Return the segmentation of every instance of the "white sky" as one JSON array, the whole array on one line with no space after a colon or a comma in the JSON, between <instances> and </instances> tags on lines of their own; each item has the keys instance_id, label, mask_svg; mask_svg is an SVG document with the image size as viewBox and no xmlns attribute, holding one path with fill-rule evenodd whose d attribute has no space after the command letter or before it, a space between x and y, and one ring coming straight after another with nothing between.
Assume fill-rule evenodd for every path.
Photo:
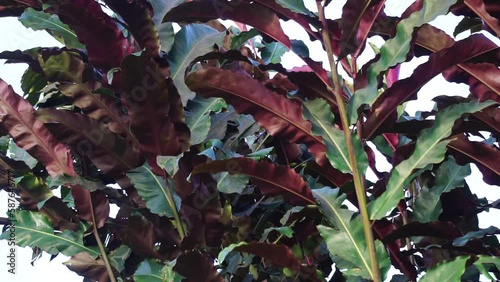
<instances>
[{"instance_id":1,"label":"white sky","mask_svg":"<svg viewBox=\"0 0 500 282\"><path fill-rule=\"evenodd\" d=\"M18 272L15 276L8 273L4 258L0 258L0 280L5 281L28 281L35 277L40 282L65 281L82 281L81 277L70 271L62 263L68 259L61 255L49 263L50 256L46 254L35 263L35 267L30 266L31 254L31 248L17 248L18 262L17 268ZM60 46L62 45L45 32L37 32L25 28L14 18L0 18L0 33L3 39L0 43L0 51L19 49L23 50L38 46L47 47ZM416 110L430 110L433 106L431 99L439 95L456 95L465 96L469 93L468 86L462 84L448 83L440 74L422 88L418 95L418 100L409 103L407 109L411 114ZM283 24L284 31L293 39L301 39L309 46L311 57L315 60L325 62L323 67L328 68L326 55L318 42L311 43L305 31L290 21ZM472 169L472 175L467 178L472 190L479 198L484 197L494 200L500 198L500 187L492 187L484 183L478 170L473 164ZM15 64L3 65L4 61L0 59L0 78L13 85L16 92L21 93L20 84L20 78L27 67L23 64ZM460 18L453 16L442 16L435 20L432 24L442 29L452 36L453 31ZM386 12L390 15L396 16L402 13L413 0L388 0ZM495 223L500 216L500 211L492 209L490 213L484 212L480 214L480 227L485 228ZM410 76L416 66L427 61L427 57L420 57L402 65L400 76L404 78ZM341 17L341 11L338 7L343 5L347 0L335 0L327 10L327 16L332 19ZM302 61L292 53L288 51L283 58L283 65L287 68L303 65ZM1 240L0 245L0 254L8 254L6 241ZM315 0L305 0L306 5L310 10L315 11ZM0 203L7 203L6 193L0 191ZM379 39L373 37L370 41L379 46L384 42ZM0 204L0 215L4 215L6 211L6 204ZM369 55L360 59L360 64L367 61L374 55ZM389 167L380 162L382 171L389 171ZM488 34L489 38L500 45L500 40ZM458 39L468 36L468 33L462 33Z\"/></svg>"}]
</instances>

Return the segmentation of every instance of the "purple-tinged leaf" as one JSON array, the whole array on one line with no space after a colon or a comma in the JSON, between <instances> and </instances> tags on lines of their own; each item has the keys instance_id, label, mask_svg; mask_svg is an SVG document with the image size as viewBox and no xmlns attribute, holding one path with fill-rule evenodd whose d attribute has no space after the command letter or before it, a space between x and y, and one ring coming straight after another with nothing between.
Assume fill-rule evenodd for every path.
<instances>
[{"instance_id":1,"label":"purple-tinged leaf","mask_svg":"<svg viewBox=\"0 0 500 282\"><path fill-rule=\"evenodd\" d=\"M104 192L100 190L97 190L93 192L90 192L79 185L71 185L71 193L75 201L75 205L77 209L78 216L90 222L94 222L95 221L97 228L104 226L109 216L110 209L109 202Z\"/></svg>"},{"instance_id":2,"label":"purple-tinged leaf","mask_svg":"<svg viewBox=\"0 0 500 282\"><path fill-rule=\"evenodd\" d=\"M452 240L462 235L460 230L456 226L449 222L434 222L424 223L416 222L412 222L396 229L383 238L383 243L388 243L398 239L411 237L422 236L436 237L445 239Z\"/></svg>"},{"instance_id":3,"label":"purple-tinged leaf","mask_svg":"<svg viewBox=\"0 0 500 282\"><path fill-rule=\"evenodd\" d=\"M273 196L282 195L295 205L300 205L315 204L316 202L309 187L299 174L287 166L281 166L266 162L257 162L251 159L243 158L232 158L234 159L221 160L199 165L192 171L193 174L209 172L213 173L228 172L231 174L242 174L250 176L252 183L258 186L263 194L271 197Z\"/></svg>"},{"instance_id":4,"label":"purple-tinged leaf","mask_svg":"<svg viewBox=\"0 0 500 282\"><path fill-rule=\"evenodd\" d=\"M233 105L238 113L252 114L256 121L272 135L277 135L299 144L302 143L306 145L311 152L315 156L318 163L324 164L325 160L325 148L320 137L313 135L311 131L311 124L303 118L302 114L301 103L297 100L291 100L268 89L262 84L248 76L243 75L232 71L215 68L206 68L208 69L199 70L188 75L186 82L190 89L197 92L204 97L223 97L229 104Z\"/></svg>"},{"instance_id":5,"label":"purple-tinged leaf","mask_svg":"<svg viewBox=\"0 0 500 282\"><path fill-rule=\"evenodd\" d=\"M364 46L365 41L371 28L379 14L382 11L385 4L385 0L377 0L373 1L369 0L350 0L343 6L343 10L341 24L343 32L340 47L341 45L341 51L340 56L342 57L352 53L356 58L359 55Z\"/></svg>"},{"instance_id":6,"label":"purple-tinged leaf","mask_svg":"<svg viewBox=\"0 0 500 282\"><path fill-rule=\"evenodd\" d=\"M418 91L422 87L431 79L447 68L474 58L480 57L486 54L496 54L500 49L500 47L495 44L482 35L474 35L456 43L451 47L430 55L428 62L417 67L412 75L408 78L397 82L380 96L373 105L370 116L363 125L363 137L369 139L383 123L387 120L400 104L415 97Z\"/></svg>"},{"instance_id":7,"label":"purple-tinged leaf","mask_svg":"<svg viewBox=\"0 0 500 282\"><path fill-rule=\"evenodd\" d=\"M130 120L130 129L139 141L141 145L140 150L144 153L147 158L152 157L156 158L157 155L177 155L189 148L190 136L189 130L184 121L184 114L179 95L171 79L166 79L161 73L156 63L152 60L148 54L144 53L140 56L132 55L126 58L123 64L123 78L125 94L122 100L126 106Z\"/></svg>"},{"instance_id":8,"label":"purple-tinged leaf","mask_svg":"<svg viewBox=\"0 0 500 282\"><path fill-rule=\"evenodd\" d=\"M500 36L500 21L499 19L492 16L488 11L483 1L484 0L464 0L464 4L477 14L496 34L498 36Z\"/></svg>"},{"instance_id":9,"label":"purple-tinged leaf","mask_svg":"<svg viewBox=\"0 0 500 282\"><path fill-rule=\"evenodd\" d=\"M146 48L152 57L160 57L160 41L157 29L153 21L154 16L152 4L146 0L127 1L115 0L105 0L104 2L114 11L122 17L127 25L128 29L142 48Z\"/></svg>"},{"instance_id":10,"label":"purple-tinged leaf","mask_svg":"<svg viewBox=\"0 0 500 282\"><path fill-rule=\"evenodd\" d=\"M234 1L216 0L212 1L198 0L184 3L172 9L165 15L164 22L184 22L207 21L215 19L228 19L247 24L252 26L256 29L291 49L291 43L289 38L283 31L279 22L279 18L270 10L264 7L255 4L243 3L240 1Z\"/></svg>"},{"instance_id":11,"label":"purple-tinged leaf","mask_svg":"<svg viewBox=\"0 0 500 282\"><path fill-rule=\"evenodd\" d=\"M42 123L35 118L34 110L31 104L13 91L12 87L7 84L2 80L0 80L0 121L4 127L8 130L18 146L24 149L46 167L47 171L52 177L64 174L74 176L75 174L73 167L72 159L69 153L69 149L59 142Z\"/></svg>"},{"instance_id":12,"label":"purple-tinged leaf","mask_svg":"<svg viewBox=\"0 0 500 282\"><path fill-rule=\"evenodd\" d=\"M463 63L458 66L451 67L442 72L445 79L451 82L468 84L472 96L478 99L479 101L492 100L500 102L500 80L497 78L500 77L500 70L494 64L484 63L477 64L467 63ZM469 73L474 72L474 76Z\"/></svg>"}]
</instances>

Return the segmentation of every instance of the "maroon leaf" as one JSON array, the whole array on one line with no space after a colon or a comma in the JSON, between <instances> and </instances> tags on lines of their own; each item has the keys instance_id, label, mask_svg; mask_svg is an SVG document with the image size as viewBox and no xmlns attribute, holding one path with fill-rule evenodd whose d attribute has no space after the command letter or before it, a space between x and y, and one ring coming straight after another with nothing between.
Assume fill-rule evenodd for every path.
<instances>
[{"instance_id":1,"label":"maroon leaf","mask_svg":"<svg viewBox=\"0 0 500 282\"><path fill-rule=\"evenodd\" d=\"M363 126L363 138L370 138L382 124L387 120L400 104L413 98L421 87L431 79L449 67L483 55L491 53L496 54L500 49L497 45L492 42L482 35L477 34L458 42L451 47L430 55L428 62L417 67L412 75L408 78L397 82L390 88L383 93L375 102L372 107L371 114Z\"/></svg>"},{"instance_id":2,"label":"maroon leaf","mask_svg":"<svg viewBox=\"0 0 500 282\"><path fill-rule=\"evenodd\" d=\"M229 104L233 105L238 113L252 114L256 121L272 135L276 135L296 143L304 143L316 158L317 162L321 164L325 163L325 147L320 138L312 134L311 129L311 124L303 118L301 105L298 100L290 100L283 96L269 90L263 85L250 77L228 70L213 68L206 68L208 69L199 70L188 75L186 82L189 88L205 97L223 97Z\"/></svg>"},{"instance_id":3,"label":"maroon leaf","mask_svg":"<svg viewBox=\"0 0 500 282\"><path fill-rule=\"evenodd\" d=\"M125 37L113 19L101 10L101 6L96 0L74 0L72 1L58 1L51 3L52 5L47 11L58 15L61 21L66 24L75 31L80 42L84 44L87 48L90 62L105 73L113 67L119 67L123 59L134 51L133 47Z\"/></svg>"},{"instance_id":4,"label":"maroon leaf","mask_svg":"<svg viewBox=\"0 0 500 282\"><path fill-rule=\"evenodd\" d=\"M79 185L71 185L71 193L75 201L75 205L77 209L78 216L90 222L94 222L95 221L97 228L104 226L109 216L110 208L108 198L107 200L106 195L103 191L97 190L93 192L86 190Z\"/></svg>"},{"instance_id":5,"label":"maroon leaf","mask_svg":"<svg viewBox=\"0 0 500 282\"><path fill-rule=\"evenodd\" d=\"M189 251L182 254L178 257L175 265L172 269L184 277L185 281L202 282L223 282L224 280L219 274L215 268L213 263L207 256L196 251Z\"/></svg>"},{"instance_id":6,"label":"maroon leaf","mask_svg":"<svg viewBox=\"0 0 500 282\"><path fill-rule=\"evenodd\" d=\"M142 217L138 216L132 216L128 219L128 223L125 227L125 231L123 241L126 245L130 247L135 254L148 258L160 258L159 254L156 252L155 248L156 238L154 232L153 227L151 223L142 219Z\"/></svg>"},{"instance_id":7,"label":"maroon leaf","mask_svg":"<svg viewBox=\"0 0 500 282\"><path fill-rule=\"evenodd\" d=\"M252 242L235 248L233 249L236 251L244 252L255 255L268 260L272 263L278 266L292 269L296 271L300 270L301 266L301 262L293 253L290 248L284 245L276 244L261 243L257 242Z\"/></svg>"},{"instance_id":8,"label":"maroon leaf","mask_svg":"<svg viewBox=\"0 0 500 282\"><path fill-rule=\"evenodd\" d=\"M353 54L356 58L362 49L369 32L379 14L382 10L386 0L378 0L374 1L368 0L350 0L343 6L343 10L341 24L343 32L341 43L341 57L345 56L348 54Z\"/></svg>"},{"instance_id":9,"label":"maroon leaf","mask_svg":"<svg viewBox=\"0 0 500 282\"><path fill-rule=\"evenodd\" d=\"M47 171L52 177L64 174L74 176L73 163L68 150L63 144L58 142L46 127L39 121L35 117L33 108L31 104L13 91L12 87L8 85L2 80L0 80L0 122L9 132L18 146L24 149L46 167Z\"/></svg>"},{"instance_id":10,"label":"maroon leaf","mask_svg":"<svg viewBox=\"0 0 500 282\"><path fill-rule=\"evenodd\" d=\"M87 252L82 252L72 256L68 261L64 263L68 268L78 274L92 280L92 281L105 282L109 281L109 275L106 269L105 262L101 259L96 260L90 256Z\"/></svg>"},{"instance_id":11,"label":"maroon leaf","mask_svg":"<svg viewBox=\"0 0 500 282\"><path fill-rule=\"evenodd\" d=\"M464 63L459 67L455 66L448 69L443 72L443 75L445 79L451 82L461 83L465 83L469 85L471 94L479 100L479 101L492 100L500 102L500 80L497 78L500 77L500 71L496 65L485 63L478 64ZM467 72L467 70L471 70L475 72L475 76L468 74L472 71ZM497 90L495 92L491 89Z\"/></svg>"},{"instance_id":12,"label":"maroon leaf","mask_svg":"<svg viewBox=\"0 0 500 282\"><path fill-rule=\"evenodd\" d=\"M461 231L453 224L449 222L433 222L425 223L415 222L411 222L407 224L400 227L393 231L383 238L383 243L388 243L398 239L411 237L418 236L425 236L442 238L452 240L462 235Z\"/></svg>"},{"instance_id":13,"label":"maroon leaf","mask_svg":"<svg viewBox=\"0 0 500 282\"><path fill-rule=\"evenodd\" d=\"M41 109L37 111L38 119L44 122L57 138L57 139L66 144L79 156L88 156L94 164L97 167L105 174L115 177L120 177L125 172L142 165L144 160L139 154L137 150L131 143L120 136L112 132L104 125L83 115L69 111L52 109Z\"/></svg>"},{"instance_id":14,"label":"maroon leaf","mask_svg":"<svg viewBox=\"0 0 500 282\"><path fill-rule=\"evenodd\" d=\"M496 18L491 15L490 14L486 8L485 3L484 5L483 0L464 0L464 4L477 14L497 35L498 36L500 36L500 19Z\"/></svg>"},{"instance_id":15,"label":"maroon leaf","mask_svg":"<svg viewBox=\"0 0 500 282\"><path fill-rule=\"evenodd\" d=\"M164 17L163 21L178 22L184 22L207 21L215 19L228 19L247 24L252 26L261 32L269 36L275 40L285 45L286 47L291 48L291 43L289 38L283 31L279 22L279 18L270 10L264 7L255 4L243 3L240 1L234 1L216 0L212 1L200 0L196 0L190 2L184 3L170 10Z\"/></svg>"},{"instance_id":16,"label":"maroon leaf","mask_svg":"<svg viewBox=\"0 0 500 282\"><path fill-rule=\"evenodd\" d=\"M128 114L130 118L130 129L139 141L141 145L140 149L144 153L146 157L155 157L158 155L177 155L189 148L190 136L189 129L184 122L184 113L178 92L173 84L171 79L166 79L161 73L157 65L148 54L144 53L140 56L132 55L126 58L123 64L123 73L124 89L126 93L122 99L128 110Z\"/></svg>"},{"instance_id":17,"label":"maroon leaf","mask_svg":"<svg viewBox=\"0 0 500 282\"><path fill-rule=\"evenodd\" d=\"M145 0L132 1L110 0L103 1L113 10L119 14L124 20L129 30L142 48L146 48L152 57L160 57L160 39L155 25L153 21L154 16L152 4Z\"/></svg>"},{"instance_id":18,"label":"maroon leaf","mask_svg":"<svg viewBox=\"0 0 500 282\"><path fill-rule=\"evenodd\" d=\"M316 202L308 185L304 181L301 176L288 166L280 166L265 162L257 162L251 159L243 158L234 158L232 159L214 161L209 163L199 165L191 172L194 174L209 172L214 173L223 172L227 172L231 174L242 174L250 176L253 183L257 185L265 196L271 196L282 195L289 200L292 204L301 205L315 204Z\"/></svg>"},{"instance_id":19,"label":"maroon leaf","mask_svg":"<svg viewBox=\"0 0 500 282\"><path fill-rule=\"evenodd\" d=\"M483 175L483 180L487 183L493 185L499 185L500 183L500 161L500 150L494 146L488 145L482 142L470 141L465 136L461 134L448 144L448 147L455 158L460 165L464 165L466 163L473 162L476 164Z\"/></svg>"}]
</instances>

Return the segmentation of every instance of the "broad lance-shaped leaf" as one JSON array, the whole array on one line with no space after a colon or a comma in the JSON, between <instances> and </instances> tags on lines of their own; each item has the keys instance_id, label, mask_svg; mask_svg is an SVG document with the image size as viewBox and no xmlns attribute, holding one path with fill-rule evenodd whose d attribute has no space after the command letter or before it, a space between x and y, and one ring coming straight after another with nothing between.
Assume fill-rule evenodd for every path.
<instances>
[{"instance_id":1,"label":"broad lance-shaped leaf","mask_svg":"<svg viewBox=\"0 0 500 282\"><path fill-rule=\"evenodd\" d=\"M61 253L67 256L71 256L81 252L86 252L93 257L97 257L100 253L96 247L87 247L84 245L83 238L85 230L85 227L81 226L77 231L66 230L56 234L52 225L45 215L37 212L25 211L16 211L14 215L15 223L16 244L19 246L24 247L28 246L33 248L37 247L50 254L55 255ZM10 231L7 230L0 235L0 239L7 240L10 236Z\"/></svg>"},{"instance_id":2,"label":"broad lance-shaped leaf","mask_svg":"<svg viewBox=\"0 0 500 282\"><path fill-rule=\"evenodd\" d=\"M341 207L346 198L346 194L338 195L340 190L327 187L313 190L314 196L319 203L318 207L336 229L321 225L316 226L325 241L334 261L339 268L346 268L347 270L343 271L344 275L353 276L360 276L368 279L374 277L370 265L366 242L364 237L363 226L360 216L354 216L354 212ZM376 241L375 244L379 265L382 275L385 275L390 266L390 261L384 246L380 241Z\"/></svg>"},{"instance_id":3,"label":"broad lance-shaped leaf","mask_svg":"<svg viewBox=\"0 0 500 282\"><path fill-rule=\"evenodd\" d=\"M178 208L176 202L181 202L179 197L171 191L167 191L168 187L167 187L163 178L156 175L151 171L151 169L146 162L144 165L128 172L127 175L136 188L138 193L145 202L149 210L154 213L172 218L174 217L174 209ZM177 200L175 200L176 196L177 196Z\"/></svg>"},{"instance_id":4,"label":"broad lance-shaped leaf","mask_svg":"<svg viewBox=\"0 0 500 282\"><path fill-rule=\"evenodd\" d=\"M150 2L146 0L130 1L108 0L103 1L114 11L120 15L127 25L127 28L137 41L141 47L146 49L152 57L160 57L160 42L158 32L153 20L153 7Z\"/></svg>"},{"instance_id":5,"label":"broad lance-shaped leaf","mask_svg":"<svg viewBox=\"0 0 500 282\"><path fill-rule=\"evenodd\" d=\"M0 121L4 127L8 130L18 146L24 149L46 167L47 171L52 177L61 174L75 175L71 158L68 149L61 143L59 143L46 127L39 121L35 117L33 108L31 104L13 91L12 87L8 85L0 78Z\"/></svg>"},{"instance_id":6,"label":"broad lance-shaped leaf","mask_svg":"<svg viewBox=\"0 0 500 282\"><path fill-rule=\"evenodd\" d=\"M134 136L129 133L129 126L124 122L124 118L119 114L121 105L120 101L116 98L106 95L94 93L98 90L102 88L102 84L93 78L93 67L84 63L79 53L68 51L56 51L48 50L46 51L41 51L38 60L44 74L48 81L58 83L58 89L66 96L74 98L73 104L81 109L88 116L94 119L107 124L108 128L113 132L126 136L136 144L138 143Z\"/></svg>"},{"instance_id":7,"label":"broad lance-shaped leaf","mask_svg":"<svg viewBox=\"0 0 500 282\"><path fill-rule=\"evenodd\" d=\"M251 114L258 123L267 130L269 134L282 137L293 143L302 143L306 145L311 153L315 156L318 163L324 164L326 149L322 142L321 138L311 133L311 124L302 117L302 110L300 102L296 100L291 100L268 89L262 84L250 77L230 70L225 70L217 68L207 68L190 73L186 79L186 84L194 91L205 97L221 97L234 107L238 113Z\"/></svg>"},{"instance_id":8,"label":"broad lance-shaped leaf","mask_svg":"<svg viewBox=\"0 0 500 282\"><path fill-rule=\"evenodd\" d=\"M216 113L220 112L223 108L227 108L227 106L223 99L219 98L210 98L206 99L201 97L196 97L195 99L188 101L187 107L188 111L186 113L186 123L190 129L191 133L191 144L196 145L201 143L205 141L211 126L211 113Z\"/></svg>"},{"instance_id":9,"label":"broad lance-shaped leaf","mask_svg":"<svg viewBox=\"0 0 500 282\"><path fill-rule=\"evenodd\" d=\"M476 239L480 239L489 235L491 236L493 235L500 234L500 229L494 226L491 226L485 229L481 229L477 231L473 231L469 232L463 236L455 239L453 242L453 246L463 247L464 246L470 241Z\"/></svg>"},{"instance_id":10,"label":"broad lance-shaped leaf","mask_svg":"<svg viewBox=\"0 0 500 282\"><path fill-rule=\"evenodd\" d=\"M104 125L81 114L63 110L58 110L51 108L37 110L37 118L47 126L60 141L66 144L77 154L81 156L88 156L96 167L100 169L105 174L115 177L119 177L125 172L139 166L143 162L143 158L135 147L131 143L120 136L112 132Z\"/></svg>"},{"instance_id":11,"label":"broad lance-shaped leaf","mask_svg":"<svg viewBox=\"0 0 500 282\"><path fill-rule=\"evenodd\" d=\"M225 32L219 32L208 25L200 24L191 24L183 27L180 31L176 33L174 44L168 55L168 59L170 66L171 77L180 94L183 105L186 105L188 100L193 99L196 95L186 86L185 79L185 75L186 69L195 58L215 50L213 45L222 46L225 35Z\"/></svg>"},{"instance_id":12,"label":"broad lance-shaped leaf","mask_svg":"<svg viewBox=\"0 0 500 282\"><path fill-rule=\"evenodd\" d=\"M60 20L74 30L80 42L86 46L90 63L105 73L114 67L119 67L124 58L135 50L132 45L125 37L114 20L102 10L101 4L93 0L74 0L72 1L57 1L51 2L51 5L46 11L59 16Z\"/></svg>"},{"instance_id":13,"label":"broad lance-shaped leaf","mask_svg":"<svg viewBox=\"0 0 500 282\"><path fill-rule=\"evenodd\" d=\"M441 194L448 192L456 188L464 186L466 177L471 173L470 165L468 164L461 166L456 163L453 157L450 156L437 170L434 185L431 189L425 188L418 194L413 209L413 214L412 218L417 221L424 223L438 220L438 218L442 211L442 208L440 200Z\"/></svg>"},{"instance_id":14,"label":"broad lance-shaped leaf","mask_svg":"<svg viewBox=\"0 0 500 282\"><path fill-rule=\"evenodd\" d=\"M384 7L385 1L379 0L374 1L366 0L361 1L357 0L353 1L352 0L346 2L342 9L342 15L341 24L343 32L342 31L341 50L341 57L352 53L357 56L362 48L370 30L377 17Z\"/></svg>"},{"instance_id":15,"label":"broad lance-shaped leaf","mask_svg":"<svg viewBox=\"0 0 500 282\"><path fill-rule=\"evenodd\" d=\"M478 255L477 258L479 259L474 262L474 266L477 267L481 274L491 281L492 281L496 280L491 276L489 272L491 267L491 265L493 265L498 269L500 269L500 258L497 256Z\"/></svg>"},{"instance_id":16,"label":"broad lance-shaped leaf","mask_svg":"<svg viewBox=\"0 0 500 282\"><path fill-rule=\"evenodd\" d=\"M279 244L274 244L255 242L248 243L246 242L242 242L233 244L225 248L219 253L218 260L222 263L230 252L235 251L243 252L255 255L268 260L272 262L273 264L292 269L296 271L300 270L301 263L299 259L294 255L291 249L287 246Z\"/></svg>"},{"instance_id":17,"label":"broad lance-shaped leaf","mask_svg":"<svg viewBox=\"0 0 500 282\"><path fill-rule=\"evenodd\" d=\"M489 53L494 53L499 51L500 47L481 34L477 34L469 37L456 43L452 46L430 55L429 60L425 63L417 67L412 75L408 78L397 82L380 96L373 105L372 109L372 113L364 124L363 129L363 138L370 138L377 130L397 108L400 104L411 99L416 96L418 90L434 77L446 69L459 63L472 59L484 57Z\"/></svg>"},{"instance_id":18,"label":"broad lance-shaped leaf","mask_svg":"<svg viewBox=\"0 0 500 282\"><path fill-rule=\"evenodd\" d=\"M289 37L282 31L279 19L272 11L265 7L253 3L235 2L224 0L217 0L211 1L197 0L182 4L174 8L167 13L163 21L180 22L184 22L207 21L215 19L228 19L243 23L250 25L261 32L269 36L289 48L292 46Z\"/></svg>"},{"instance_id":19,"label":"broad lance-shaped leaf","mask_svg":"<svg viewBox=\"0 0 500 282\"><path fill-rule=\"evenodd\" d=\"M470 256L460 256L450 261L445 261L440 263L428 270L424 276L419 280L422 282L447 281L461 281L461 277L464 273L467 266L467 262L470 258Z\"/></svg>"},{"instance_id":20,"label":"broad lance-shaped leaf","mask_svg":"<svg viewBox=\"0 0 500 282\"><path fill-rule=\"evenodd\" d=\"M135 137L139 140L141 152L147 157L151 157L155 158L159 155L177 155L189 148L189 141L190 137L189 129L185 124L184 112L181 104L179 95L170 78L166 79L161 73L157 65L145 51L139 56L131 55L125 59L122 66L123 72L123 78L125 94L122 100L126 106L130 120L130 130Z\"/></svg>"},{"instance_id":21,"label":"broad lance-shaped leaf","mask_svg":"<svg viewBox=\"0 0 500 282\"><path fill-rule=\"evenodd\" d=\"M257 185L263 194L269 196L273 196L282 195L294 204L299 205L316 204L310 189L299 174L292 169L286 166L281 166L266 162L257 162L251 159L243 158L233 158L225 160L219 160L196 166L192 172L194 174L210 172L211 173L228 172L231 174L242 174L250 176L253 183Z\"/></svg>"},{"instance_id":22,"label":"broad lance-shaped leaf","mask_svg":"<svg viewBox=\"0 0 500 282\"><path fill-rule=\"evenodd\" d=\"M314 14L305 7L304 2L303 0L273 0L277 3L283 7L288 9L292 11L293 12L303 14L309 16L314 16Z\"/></svg>"},{"instance_id":23,"label":"broad lance-shaped leaf","mask_svg":"<svg viewBox=\"0 0 500 282\"><path fill-rule=\"evenodd\" d=\"M484 22L487 25L498 35L496 36L500 36L500 19L494 17L490 14L486 8L484 3L483 0L464 0L464 4L477 14Z\"/></svg>"},{"instance_id":24,"label":"broad lance-shaped leaf","mask_svg":"<svg viewBox=\"0 0 500 282\"><path fill-rule=\"evenodd\" d=\"M380 73L405 61L411 45L413 30L417 28L441 15L446 14L450 7L458 1L456 0L424 0L422 9L413 13L407 18L400 21L396 28L397 31L395 37L388 40L384 43L380 49L380 55L371 63L361 79L367 85L360 85L356 91L349 105L349 119L351 124L356 122L357 116L357 111L360 106L364 104L371 105L378 95L378 77Z\"/></svg>"},{"instance_id":25,"label":"broad lance-shaped leaf","mask_svg":"<svg viewBox=\"0 0 500 282\"><path fill-rule=\"evenodd\" d=\"M323 142L326 146L326 155L332 166L344 173L350 173L353 171L349 159L347 146L345 140L344 132L336 127L334 123L334 116L328 103L322 99L319 98L311 101L304 102L303 106L304 114L304 118L310 121L312 125L312 133L322 137ZM358 138L354 134L353 139L355 143L355 150L360 172L364 173L368 166L368 159L366 154L361 145L361 143Z\"/></svg>"},{"instance_id":26,"label":"broad lance-shaped leaf","mask_svg":"<svg viewBox=\"0 0 500 282\"><path fill-rule=\"evenodd\" d=\"M162 282L166 281L173 282L181 282L184 277L174 271L173 270L173 262L170 262L165 265L161 264L154 260L150 259L146 259L140 264L135 272L133 277L135 282Z\"/></svg>"},{"instance_id":27,"label":"broad lance-shaped leaf","mask_svg":"<svg viewBox=\"0 0 500 282\"><path fill-rule=\"evenodd\" d=\"M45 30L63 44L69 48L83 49L86 47L80 43L74 31L65 24L60 21L57 15L52 15L48 13L42 11L38 11L31 8L27 8L23 14L18 18L21 23L26 27L35 30Z\"/></svg>"},{"instance_id":28,"label":"broad lance-shaped leaf","mask_svg":"<svg viewBox=\"0 0 500 282\"><path fill-rule=\"evenodd\" d=\"M452 105L439 112L436 116L434 125L430 128L422 130L416 142L414 151L410 157L399 164L393 169L385 192L374 201L370 203L368 207L371 219L379 219L385 216L387 212L393 209L404 196L404 189L412 180L415 175L413 174L416 170L425 168L429 165L441 162L445 158L446 147L451 140L447 139L451 134L453 125L457 119L466 113L474 113L494 104L491 100L483 103L471 102Z\"/></svg>"}]
</instances>

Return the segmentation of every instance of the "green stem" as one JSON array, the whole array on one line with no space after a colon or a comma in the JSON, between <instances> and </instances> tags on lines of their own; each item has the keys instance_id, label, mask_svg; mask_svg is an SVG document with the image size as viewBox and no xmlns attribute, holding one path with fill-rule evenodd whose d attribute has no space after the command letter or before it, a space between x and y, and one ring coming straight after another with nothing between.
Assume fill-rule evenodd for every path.
<instances>
[{"instance_id":1,"label":"green stem","mask_svg":"<svg viewBox=\"0 0 500 282\"><path fill-rule=\"evenodd\" d=\"M166 187L167 199L169 205L172 210L174 215L174 219L178 229L179 234L181 241L186 235L183 223L177 210L177 209L170 186L168 181L168 177L167 173L163 170L163 175L165 182Z\"/></svg>"},{"instance_id":2,"label":"green stem","mask_svg":"<svg viewBox=\"0 0 500 282\"><path fill-rule=\"evenodd\" d=\"M116 278L114 277L114 273L108 259L106 251L98 233L97 227L97 223L95 217L93 204L91 198L90 192L86 191L87 194L90 202L91 212L91 217L93 229L93 233L96 239L97 244L101 254L103 260L111 282L116 282Z\"/></svg>"},{"instance_id":3,"label":"green stem","mask_svg":"<svg viewBox=\"0 0 500 282\"><path fill-rule=\"evenodd\" d=\"M381 278L379 266L376 253L375 244L367 208L366 194L364 186L364 179L359 170L358 163L356 157L352 135L349 129L350 127L347 114L342 96L341 88L336 65L334 60L334 56L328 31L326 20L324 13L324 8L321 3L321 1L317 1L318 14L322 23L323 27L321 31L324 43L327 53L332 75L333 89L329 86L329 90L333 93L336 99L339 110L342 125L348 150L349 159L352 169L354 184L360 212L363 224L363 229L371 263L371 271L369 271L372 278L375 282L381 282Z\"/></svg>"}]
</instances>

